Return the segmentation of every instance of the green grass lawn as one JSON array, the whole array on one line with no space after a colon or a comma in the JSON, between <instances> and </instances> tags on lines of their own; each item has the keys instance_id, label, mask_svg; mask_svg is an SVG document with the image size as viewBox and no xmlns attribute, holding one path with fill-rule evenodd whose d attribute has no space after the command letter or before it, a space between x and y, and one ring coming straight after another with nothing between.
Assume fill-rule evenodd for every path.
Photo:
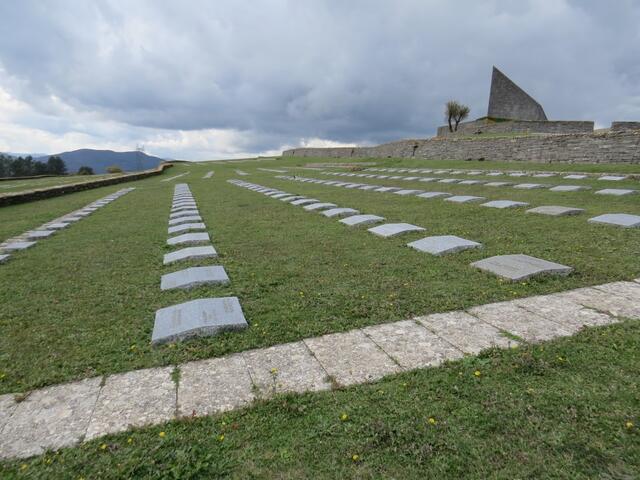
<instances>
[{"instance_id":1,"label":"green grass lawn","mask_svg":"<svg viewBox=\"0 0 640 480\"><path fill-rule=\"evenodd\" d=\"M96 175L74 175L25 179L8 180L0 182L0 196L8 194L12 194L49 187L67 185L69 184L91 182L96 180L121 176L123 174L98 174Z\"/></svg>"},{"instance_id":2,"label":"green grass lawn","mask_svg":"<svg viewBox=\"0 0 640 480\"><path fill-rule=\"evenodd\" d=\"M447 479L631 479L640 477L640 420L638 408L640 365L640 324L631 321L614 326L588 329L573 337L507 351L493 350L434 369L421 370L393 376L373 384L322 393L277 397L253 407L220 416L180 421L106 437L75 447L25 460L0 464L5 479L233 478L330 479L356 478Z\"/></svg>"},{"instance_id":3,"label":"green grass lawn","mask_svg":"<svg viewBox=\"0 0 640 480\"><path fill-rule=\"evenodd\" d=\"M0 209L0 240L18 234L126 186L137 186L136 190L27 251L21 252L0 268L0 393L21 392L37 387L85 377L214 356L436 312L640 276L640 231L587 224L586 218L602 213L620 212L640 214L638 197L608 198L588 192L563 193L413 182L365 179L356 181L483 195L490 199L524 200L536 205L555 204L587 208L585 216L556 218L418 198L351 190L275 179L276 173L260 171L256 168L290 167L292 173L326 179L319 171L296 169L308 160L287 159L178 165L158 177ZM191 188L231 284L224 287L205 286L189 291L160 292L160 275L184 268L187 264L163 267L162 255L173 250L166 246L168 216L175 182L188 182ZM244 331L153 348L149 344L156 309L197 298L237 295L251 327ZM336 221L228 183L229 178L238 178L385 216L389 221L414 223L428 228L426 232L395 239L380 239L361 229L350 229ZM549 278L512 285L469 267L469 263L491 255L524 253L573 266L576 272L567 278ZM484 249L438 258L406 248L406 243L425 235L453 234L484 243ZM384 160L387 166L473 168L481 164L501 169L491 162L440 162ZM605 187L637 186L638 181L600 182L580 182ZM170 182L160 181L187 171L191 174ZM208 170L216 171L212 179L201 179ZM507 164L514 169L540 165ZM247 171L250 176L237 176L235 169ZM521 182L554 180L520 178ZM606 171L618 171L618 166L607 166Z\"/></svg>"}]
</instances>

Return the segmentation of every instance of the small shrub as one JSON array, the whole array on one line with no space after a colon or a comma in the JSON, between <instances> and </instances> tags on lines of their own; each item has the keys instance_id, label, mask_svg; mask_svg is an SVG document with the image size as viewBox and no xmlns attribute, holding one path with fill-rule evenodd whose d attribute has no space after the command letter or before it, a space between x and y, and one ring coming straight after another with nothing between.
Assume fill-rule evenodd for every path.
<instances>
[{"instance_id":1,"label":"small shrub","mask_svg":"<svg viewBox=\"0 0 640 480\"><path fill-rule=\"evenodd\" d=\"M109 173L121 173L123 172L122 168L116 165L114 165L107 167L106 170Z\"/></svg>"},{"instance_id":2,"label":"small shrub","mask_svg":"<svg viewBox=\"0 0 640 480\"><path fill-rule=\"evenodd\" d=\"M92 168L88 166L81 166L78 171L77 174L80 175L94 175L94 172Z\"/></svg>"}]
</instances>

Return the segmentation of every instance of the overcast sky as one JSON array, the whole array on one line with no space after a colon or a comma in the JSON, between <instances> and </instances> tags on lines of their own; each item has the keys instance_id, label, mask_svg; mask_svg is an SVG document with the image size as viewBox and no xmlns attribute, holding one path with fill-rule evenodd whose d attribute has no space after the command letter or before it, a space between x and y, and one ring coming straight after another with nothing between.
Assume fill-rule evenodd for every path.
<instances>
[{"instance_id":1,"label":"overcast sky","mask_svg":"<svg viewBox=\"0 0 640 480\"><path fill-rule=\"evenodd\" d=\"M598 127L608 126L612 120L640 120L640 1L526 0L501 1L357 0L103 0L8 0L0 2L0 151L54 153L83 147L131 150L142 143L148 153L170 158L212 159L276 153L284 148L303 145L373 144L401 138L431 136L443 121L443 103L453 98L470 105L472 119L486 114L491 68L494 64L542 104L549 119L595 120Z\"/></svg>"}]
</instances>

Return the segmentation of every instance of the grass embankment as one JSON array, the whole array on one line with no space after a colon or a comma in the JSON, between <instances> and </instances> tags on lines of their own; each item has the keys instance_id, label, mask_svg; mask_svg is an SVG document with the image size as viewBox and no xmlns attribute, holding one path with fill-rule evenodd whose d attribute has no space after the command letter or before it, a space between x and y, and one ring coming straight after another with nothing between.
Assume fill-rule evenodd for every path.
<instances>
[{"instance_id":1,"label":"grass embankment","mask_svg":"<svg viewBox=\"0 0 640 480\"><path fill-rule=\"evenodd\" d=\"M543 190L526 191L418 183L415 187L528 201L533 205L558 204L586 208L589 214L570 218L555 218L417 198L342 189L275 179L275 173L259 171L255 167L296 165L297 159L177 166L160 176L126 185L139 188L85 219L1 265L0 314L0 393L19 392L49 384L96 375L199 359L425 314L639 276L637 257L640 246L639 231L587 224L587 216L608 212L640 213L637 197L608 198L585 192L562 194ZM225 287L204 286L190 291L160 292L160 275L184 268L186 264L162 267L162 255L173 249L165 246L167 222L175 182L160 181L188 170L192 172L176 181L189 183L215 246L232 283ZM238 295L250 326L247 330L155 348L149 346L155 310L195 298ZM390 221L410 222L426 227L428 231L394 239L380 239L361 229L350 229L336 221L225 182L230 178L238 178L310 196L386 217ZM573 266L576 272L569 277L510 284L469 267L469 263L491 255L524 253ZM50 208L51 218L121 188L117 186L0 209L0 224L5 232L18 233L41 224ZM484 243L484 249L438 258L406 248L406 243L424 235L454 234ZM291 169L301 175L321 177L318 171ZM241 178L234 171L239 168L252 174ZM208 170L216 170L212 179L201 179ZM431 162L412 162L412 166L432 166Z\"/></svg>"},{"instance_id":2,"label":"grass embankment","mask_svg":"<svg viewBox=\"0 0 640 480\"><path fill-rule=\"evenodd\" d=\"M124 174L99 174L97 175L77 175L24 179L8 180L0 182L0 195L11 194L40 189L49 187L90 182L102 179L118 177Z\"/></svg>"},{"instance_id":3,"label":"grass embankment","mask_svg":"<svg viewBox=\"0 0 640 480\"><path fill-rule=\"evenodd\" d=\"M640 327L636 321L610 327L590 329L575 336L536 346L527 346L509 351L487 351L478 358L469 358L435 369L421 370L391 377L377 383L332 392L275 398L252 408L214 417L181 421L107 437L55 454L47 454L25 461L5 462L3 478L63 479L74 478L273 478L292 479L307 478L500 479L504 478L557 479L628 479L640 477L640 419L638 411L640 364Z\"/></svg>"}]
</instances>

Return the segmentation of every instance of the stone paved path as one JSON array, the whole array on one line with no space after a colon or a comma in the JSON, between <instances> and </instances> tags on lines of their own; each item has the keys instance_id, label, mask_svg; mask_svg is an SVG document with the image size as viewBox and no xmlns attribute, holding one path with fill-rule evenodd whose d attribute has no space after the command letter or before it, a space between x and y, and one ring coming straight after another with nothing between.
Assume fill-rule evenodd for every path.
<instances>
[{"instance_id":1,"label":"stone paved path","mask_svg":"<svg viewBox=\"0 0 640 480\"><path fill-rule=\"evenodd\" d=\"M626 318L640 320L640 278L632 282L617 282L564 292L474 307L468 310L436 314L293 342L180 365L140 370L47 387L30 393L17 402L13 395L0 395L0 458L29 457L137 426L157 424L181 417L209 415L245 406L259 398L267 398L278 393L320 391L374 381L384 376L418 368L430 367L493 347L509 348L521 341L540 341L573 334L583 327L612 324ZM172 375L177 368L180 373L179 386L174 383Z\"/></svg>"}]
</instances>

